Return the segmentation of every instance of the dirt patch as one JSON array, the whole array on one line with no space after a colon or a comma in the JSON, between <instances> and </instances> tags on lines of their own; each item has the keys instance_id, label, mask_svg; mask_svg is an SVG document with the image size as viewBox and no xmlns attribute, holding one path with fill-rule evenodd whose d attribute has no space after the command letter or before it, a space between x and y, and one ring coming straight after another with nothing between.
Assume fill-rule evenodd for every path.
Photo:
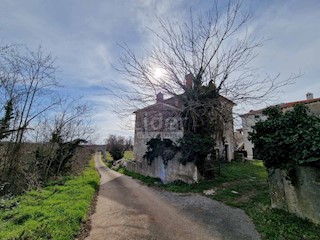
<instances>
[{"instance_id":1,"label":"dirt patch","mask_svg":"<svg viewBox=\"0 0 320 240\"><path fill-rule=\"evenodd\" d=\"M232 187L239 185L241 184L239 183L247 182L247 180L236 180L238 181L226 182L221 184L221 187L222 189Z\"/></svg>"},{"instance_id":2,"label":"dirt patch","mask_svg":"<svg viewBox=\"0 0 320 240\"><path fill-rule=\"evenodd\" d=\"M245 195L243 195L233 201L235 203L245 203L249 201L254 195L255 197L255 191L249 191L251 192L246 192Z\"/></svg>"}]
</instances>

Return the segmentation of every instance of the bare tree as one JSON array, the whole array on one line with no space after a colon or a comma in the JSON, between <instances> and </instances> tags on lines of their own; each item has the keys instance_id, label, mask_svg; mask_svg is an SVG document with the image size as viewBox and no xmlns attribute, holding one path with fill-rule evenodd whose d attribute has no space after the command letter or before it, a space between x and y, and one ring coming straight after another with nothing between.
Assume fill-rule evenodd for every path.
<instances>
[{"instance_id":1,"label":"bare tree","mask_svg":"<svg viewBox=\"0 0 320 240\"><path fill-rule=\"evenodd\" d=\"M133 141L132 137L128 137L125 141L125 149L128 150L133 150Z\"/></svg>"},{"instance_id":2,"label":"bare tree","mask_svg":"<svg viewBox=\"0 0 320 240\"><path fill-rule=\"evenodd\" d=\"M121 112L128 112L154 102L155 94L161 92L166 96L178 96L186 91L185 78L186 74L193 74L196 84L207 86L211 80L215 86L218 93L236 103L266 101L279 88L292 82L295 76L281 81L278 75L274 77L267 76L261 79L256 69L249 65L257 54L257 49L263 45L263 39L257 40L246 29L252 14L242 12L242 1L234 1L230 0L226 6L222 6L218 1L213 2L212 9L201 15L195 16L191 9L188 21L181 23L157 18L161 29L150 29L156 38L151 48L145 51L143 58L136 55L127 44L121 45L122 53L117 70L122 73L126 81L125 87L118 85L122 91L120 95L118 91L114 95L122 100L124 107Z\"/></svg>"},{"instance_id":3,"label":"bare tree","mask_svg":"<svg viewBox=\"0 0 320 240\"><path fill-rule=\"evenodd\" d=\"M22 46L14 45L3 47L4 51L0 51L0 77L1 107L0 112L3 116L6 112L8 107L8 102L12 107L11 114L12 116L7 124L7 134L1 147L0 167L1 177L7 181L21 179L28 175L26 170L21 163L24 159L22 157L22 144L26 138L26 133L32 130L32 123L36 118L53 108L60 100L53 97L52 88L56 87L55 74L56 69L54 65L54 61L51 55L44 54L40 46L36 51L32 51Z\"/></svg>"},{"instance_id":4,"label":"bare tree","mask_svg":"<svg viewBox=\"0 0 320 240\"><path fill-rule=\"evenodd\" d=\"M0 47L0 185L6 182L11 191L18 192L38 185L52 176L57 176L70 170L75 159L76 152L82 143L86 142L93 132L90 121L90 115L89 106L77 100L59 96L56 90L58 85L55 79L56 68L54 64L54 60L50 54L45 54L40 46L35 52L23 46L13 45Z\"/></svg>"},{"instance_id":5,"label":"bare tree","mask_svg":"<svg viewBox=\"0 0 320 240\"><path fill-rule=\"evenodd\" d=\"M39 143L42 143L42 146L38 148L40 160L39 164L41 173L43 179L48 179L49 176L59 174L61 171L63 166L67 164L71 167L72 158L75 152L74 151L80 144L89 140L94 131L91 126L90 120L91 112L88 105L71 98L62 99L58 107L56 107L54 112L48 117L44 116L38 125L38 130L36 134ZM72 149L70 149L70 145L72 145Z\"/></svg>"},{"instance_id":6,"label":"bare tree","mask_svg":"<svg viewBox=\"0 0 320 240\"><path fill-rule=\"evenodd\" d=\"M119 60L119 64L116 68L126 80L125 84L117 84L119 87L114 95L117 99L116 111L119 112L119 98L122 102L123 107L121 113L128 113L155 102L155 95L160 92L167 97L175 97L180 100L180 110L176 113L183 117L184 136L182 140L182 153L186 161L195 161L202 174L206 168L204 160L209 153L214 153L214 143L224 146L224 138L222 133L227 125L232 128L232 108L229 103L254 103L268 100L277 89L292 82L296 76L281 81L278 76L260 78L256 69L251 66L252 60L256 57L258 48L262 46L264 39L257 39L251 36L247 28L251 15L242 11L242 0L231 0L225 5L217 1L213 2L211 10L196 17L191 9L188 20L182 23L158 18L160 29L150 29L156 38L151 48L145 51L143 57L136 55L127 44L121 45L122 54ZM185 76L191 79L191 84L186 84Z\"/></svg>"}]
</instances>

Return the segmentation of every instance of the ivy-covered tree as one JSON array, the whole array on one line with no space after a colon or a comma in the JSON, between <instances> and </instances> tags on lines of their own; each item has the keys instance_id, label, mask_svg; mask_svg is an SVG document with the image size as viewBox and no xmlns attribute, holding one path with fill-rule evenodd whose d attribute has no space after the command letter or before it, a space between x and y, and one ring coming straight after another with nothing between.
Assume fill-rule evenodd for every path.
<instances>
[{"instance_id":1,"label":"ivy-covered tree","mask_svg":"<svg viewBox=\"0 0 320 240\"><path fill-rule=\"evenodd\" d=\"M72 160L78 148L82 147L81 144L88 142L83 139L78 138L70 141L64 141L59 130L58 130L53 133L51 138L49 142L46 147L38 147L35 152L35 156L39 170L42 176L42 180L46 180L53 176L57 176L62 173L67 172L71 167Z\"/></svg>"},{"instance_id":2,"label":"ivy-covered tree","mask_svg":"<svg viewBox=\"0 0 320 240\"><path fill-rule=\"evenodd\" d=\"M5 109L4 116L4 117L0 119L0 140L8 137L12 131L10 129L10 121L14 118L13 115L13 102L11 98L10 100L8 100L5 106L4 111Z\"/></svg>"},{"instance_id":3,"label":"ivy-covered tree","mask_svg":"<svg viewBox=\"0 0 320 240\"><path fill-rule=\"evenodd\" d=\"M288 111L284 113L278 108L275 107L266 109L263 113L267 116L267 120L258 122L256 124L253 128L253 132L250 135L251 141L254 143L260 157L264 162L265 168L278 168L288 170L289 174L289 177L292 176L294 167L298 165L307 166L320 166L320 118L310 113L307 107L303 105L296 105L292 111Z\"/></svg>"},{"instance_id":4,"label":"ivy-covered tree","mask_svg":"<svg viewBox=\"0 0 320 240\"><path fill-rule=\"evenodd\" d=\"M201 85L201 76L197 76L194 80L194 85L189 89L181 97L184 104L184 109L182 113L182 116L184 128L184 137L179 141L182 155L181 161L184 165L187 162L194 162L201 174L206 178L210 178L214 177L214 172L211 170L213 166L208 166L209 162L206 160L208 155L211 155L211 158L215 158L215 148L219 141L223 141L222 135L222 131L224 123L223 116L227 115L226 112L221 111L221 98L218 93L215 84L211 80L207 86Z\"/></svg>"}]
</instances>

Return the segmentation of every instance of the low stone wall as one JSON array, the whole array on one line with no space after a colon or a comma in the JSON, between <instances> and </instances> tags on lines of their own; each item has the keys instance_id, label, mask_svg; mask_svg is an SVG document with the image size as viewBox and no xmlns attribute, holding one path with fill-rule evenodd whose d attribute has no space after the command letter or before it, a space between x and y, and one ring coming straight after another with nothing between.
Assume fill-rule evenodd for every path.
<instances>
[{"instance_id":1,"label":"low stone wall","mask_svg":"<svg viewBox=\"0 0 320 240\"><path fill-rule=\"evenodd\" d=\"M303 218L307 218L316 223L320 224L320 172L319 168L305 167L297 167L296 172L298 180L294 186L286 179L286 175L285 171L278 169L273 170L269 170L269 182L271 195L271 199L272 207L282 209L293 213Z\"/></svg>"},{"instance_id":2,"label":"low stone wall","mask_svg":"<svg viewBox=\"0 0 320 240\"><path fill-rule=\"evenodd\" d=\"M181 164L177 159L169 160L166 168L161 157L158 157L152 161L151 165L148 164L146 160L129 162L127 164L127 169L130 171L136 172L146 176L149 176L159 178L165 183L172 182L176 180L181 180L187 183L193 183L197 182L201 179L201 175L200 175L196 166L192 163L188 163L185 165Z\"/></svg>"}]
</instances>

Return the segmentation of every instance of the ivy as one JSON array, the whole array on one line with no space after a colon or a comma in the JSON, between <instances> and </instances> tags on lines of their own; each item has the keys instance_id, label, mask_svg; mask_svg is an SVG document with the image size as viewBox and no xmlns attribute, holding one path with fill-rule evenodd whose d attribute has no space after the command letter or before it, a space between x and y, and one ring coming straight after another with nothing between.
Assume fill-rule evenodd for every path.
<instances>
[{"instance_id":1,"label":"ivy","mask_svg":"<svg viewBox=\"0 0 320 240\"><path fill-rule=\"evenodd\" d=\"M296 105L293 110L282 113L280 109L276 107L266 109L263 113L267 116L267 120L257 122L250 134L250 139L254 144L260 158L264 161L264 165L268 168L277 168L287 170L289 179L294 181L295 176L294 173L295 166L319 166L320 160L320 119L310 113L307 107L303 105Z\"/></svg>"},{"instance_id":2,"label":"ivy","mask_svg":"<svg viewBox=\"0 0 320 240\"><path fill-rule=\"evenodd\" d=\"M213 178L214 174L212 162L206 160L209 154L213 158L216 156L215 149L218 134L222 140L223 124L224 124L223 115L223 108L219 99L219 95L215 85L211 80L207 86L201 84L201 79L195 78L193 87L187 90L186 93L179 96L183 106L183 110L181 113L181 117L183 121L184 136L175 143L169 139L161 139L159 135L147 142L147 151L144 156L144 157L150 165L154 159L160 156L162 157L165 167L167 166L169 160L173 159L178 151L182 154L179 160L184 165L188 162L193 162L197 167L201 175L208 179Z\"/></svg>"},{"instance_id":3,"label":"ivy","mask_svg":"<svg viewBox=\"0 0 320 240\"><path fill-rule=\"evenodd\" d=\"M179 143L181 154L180 162L185 165L188 162L193 162L197 167L201 175L206 179L212 179L215 174L213 168L213 164L212 162L214 157L216 156L214 146L214 139L212 135L206 135L191 133L186 133L182 139L180 139ZM208 154L210 157L210 162L206 161Z\"/></svg>"},{"instance_id":4,"label":"ivy","mask_svg":"<svg viewBox=\"0 0 320 240\"><path fill-rule=\"evenodd\" d=\"M162 158L165 168L167 167L168 163L168 161L173 159L175 156L178 148L174 142L172 140L168 139L161 139L159 134L157 137L152 139L147 142L147 151L143 157L147 159L147 163L150 165L155 158L160 157Z\"/></svg>"},{"instance_id":5,"label":"ivy","mask_svg":"<svg viewBox=\"0 0 320 240\"><path fill-rule=\"evenodd\" d=\"M182 99L184 103L184 109L181 115L182 115L184 131L184 135L182 139L180 139L179 144L181 152L181 156L180 163L185 164L188 162L193 162L197 167L201 175L207 179L214 178L214 173L212 170L212 162L205 161L210 153L212 157L216 157L215 148L219 134L222 139L223 125L224 124L223 117L223 112L218 92L215 85L211 80L207 86L205 86L200 84L197 78L195 78L193 89L186 92Z\"/></svg>"},{"instance_id":6,"label":"ivy","mask_svg":"<svg viewBox=\"0 0 320 240\"><path fill-rule=\"evenodd\" d=\"M0 119L0 140L3 139L7 138L10 134L10 122L13 118L13 100L11 99L6 103L5 108L5 110L4 117Z\"/></svg>"}]
</instances>

